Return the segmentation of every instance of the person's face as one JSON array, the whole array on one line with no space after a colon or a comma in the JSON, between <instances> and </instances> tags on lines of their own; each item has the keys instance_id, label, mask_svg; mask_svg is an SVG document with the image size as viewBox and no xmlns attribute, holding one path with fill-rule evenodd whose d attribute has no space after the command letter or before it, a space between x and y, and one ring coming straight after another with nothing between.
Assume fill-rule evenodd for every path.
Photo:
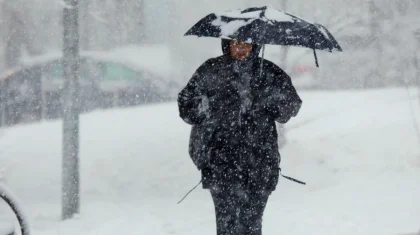
<instances>
[{"instance_id":1,"label":"person's face","mask_svg":"<svg viewBox=\"0 0 420 235\"><path fill-rule=\"evenodd\" d=\"M231 56L236 59L239 60L244 60L249 57L253 47L252 44L248 44L240 41L231 41L230 44L231 52Z\"/></svg>"}]
</instances>

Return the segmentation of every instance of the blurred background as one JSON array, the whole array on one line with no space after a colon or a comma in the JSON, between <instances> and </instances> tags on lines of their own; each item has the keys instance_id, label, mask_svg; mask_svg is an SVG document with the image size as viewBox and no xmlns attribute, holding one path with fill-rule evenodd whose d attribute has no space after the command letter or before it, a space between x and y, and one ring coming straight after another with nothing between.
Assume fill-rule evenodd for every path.
<instances>
[{"instance_id":1,"label":"blurred background","mask_svg":"<svg viewBox=\"0 0 420 235\"><path fill-rule=\"evenodd\" d=\"M84 61L81 66L82 80L86 79L86 89L94 90L100 98L84 97L85 109L90 110L93 106L106 107L116 104L137 104L143 102L138 98L133 97L134 83L140 80L133 77L140 76L145 81L154 81L147 86L157 86L146 98L150 101L171 99L188 80L195 69L209 57L220 55L221 51L219 40L182 36L196 22L209 13L235 8L241 8L260 5L261 1L245 0L213 1L175 0L80 0L80 48ZM269 46L266 57L280 66L290 74L296 86L303 89L351 89L414 85L419 72L418 51L420 44L420 28L417 17L420 7L420 2L415 0L324 0L312 1L268 0L263 2L306 19L320 23L327 27L337 39L345 52L332 55L326 52L319 52L320 68L316 68L312 52L306 49ZM64 2L55 0L1 0L0 5L0 68L1 86L9 87L2 90L2 124L14 123L21 119L57 116L60 108L56 103L61 79L60 57L63 39L62 11ZM31 86L33 94L24 92L32 101L24 101L25 97L16 95L17 84L11 85L7 83L22 83L29 75L32 82L37 79L44 81L42 87ZM17 108L10 103L26 102L33 114L26 117L18 117ZM87 84L94 76L101 77L101 84ZM46 107L35 107L31 102L44 103ZM121 97L126 97L124 102Z\"/></svg>"}]
</instances>

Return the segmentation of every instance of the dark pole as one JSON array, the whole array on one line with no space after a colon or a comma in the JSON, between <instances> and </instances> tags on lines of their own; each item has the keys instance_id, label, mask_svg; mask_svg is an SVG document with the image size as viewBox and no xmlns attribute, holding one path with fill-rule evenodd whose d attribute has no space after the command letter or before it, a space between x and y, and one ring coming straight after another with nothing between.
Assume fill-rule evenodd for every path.
<instances>
[{"instance_id":1,"label":"dark pole","mask_svg":"<svg viewBox=\"0 0 420 235\"><path fill-rule=\"evenodd\" d=\"M78 160L79 144L79 121L78 98L79 63L79 51L78 0L65 0L65 5L63 13L63 26L64 30L63 37L63 72L65 83L63 93L64 108L63 119L62 174L62 219L65 220L80 212L79 159Z\"/></svg>"}]
</instances>

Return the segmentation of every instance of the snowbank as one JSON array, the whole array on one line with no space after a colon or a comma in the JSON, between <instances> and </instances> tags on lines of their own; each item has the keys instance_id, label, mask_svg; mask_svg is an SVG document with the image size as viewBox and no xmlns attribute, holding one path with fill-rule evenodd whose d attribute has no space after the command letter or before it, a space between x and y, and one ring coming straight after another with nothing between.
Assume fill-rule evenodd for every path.
<instances>
[{"instance_id":1,"label":"snowbank","mask_svg":"<svg viewBox=\"0 0 420 235\"><path fill-rule=\"evenodd\" d=\"M136 70L147 71L161 76L164 78L168 78L172 70L172 65L170 49L167 45L161 44L155 45L143 45L145 46L132 45L114 49L109 51L83 51L79 53L83 56L88 56L93 58L121 63ZM40 63L45 63L62 57L62 51L51 51L44 55L33 57L26 57L22 58L21 63L22 66L29 66Z\"/></svg>"}]
</instances>

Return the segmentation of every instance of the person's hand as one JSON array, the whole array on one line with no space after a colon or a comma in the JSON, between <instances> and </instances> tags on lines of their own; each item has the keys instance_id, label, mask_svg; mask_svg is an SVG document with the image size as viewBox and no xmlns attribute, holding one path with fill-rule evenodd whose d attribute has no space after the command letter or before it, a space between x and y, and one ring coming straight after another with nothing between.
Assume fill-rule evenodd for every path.
<instances>
[{"instance_id":1,"label":"person's hand","mask_svg":"<svg viewBox=\"0 0 420 235\"><path fill-rule=\"evenodd\" d=\"M260 109L269 110L279 106L282 102L283 101L285 101L286 96L282 94L281 93L280 89L271 87L269 87L260 93L254 105L255 106Z\"/></svg>"},{"instance_id":2,"label":"person's hand","mask_svg":"<svg viewBox=\"0 0 420 235\"><path fill-rule=\"evenodd\" d=\"M199 115L204 115L207 117L205 118L210 118L210 113L209 100L207 96L206 95L202 95L196 98L200 99L198 106L198 111Z\"/></svg>"}]
</instances>

